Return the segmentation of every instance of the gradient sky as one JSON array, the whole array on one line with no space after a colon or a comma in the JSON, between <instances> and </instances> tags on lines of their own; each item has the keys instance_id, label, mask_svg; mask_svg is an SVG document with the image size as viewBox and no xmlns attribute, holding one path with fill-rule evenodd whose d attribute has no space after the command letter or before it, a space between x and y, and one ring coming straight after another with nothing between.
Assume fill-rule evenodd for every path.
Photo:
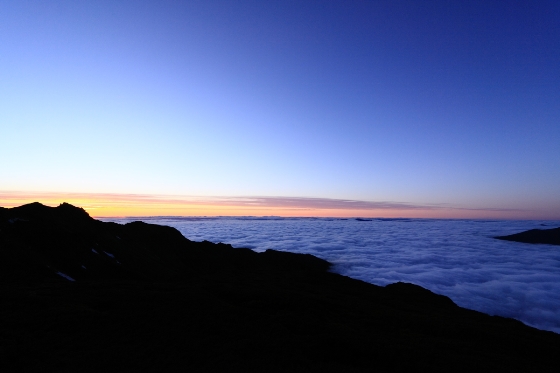
<instances>
[{"instance_id":1,"label":"gradient sky","mask_svg":"<svg viewBox=\"0 0 560 373\"><path fill-rule=\"evenodd\" d=\"M98 207L122 201L120 214L175 214L155 208L140 210L141 200L181 200L183 205L202 200L209 206L230 206L219 214L242 214L541 218L560 219L560 1L66 1L0 1L0 207L27 201L86 201L89 194ZM177 215L218 214L208 210L177 209ZM248 199L265 207L261 210L246 210ZM118 214L102 207L98 215ZM137 210L126 209L133 199Z\"/></svg>"}]
</instances>

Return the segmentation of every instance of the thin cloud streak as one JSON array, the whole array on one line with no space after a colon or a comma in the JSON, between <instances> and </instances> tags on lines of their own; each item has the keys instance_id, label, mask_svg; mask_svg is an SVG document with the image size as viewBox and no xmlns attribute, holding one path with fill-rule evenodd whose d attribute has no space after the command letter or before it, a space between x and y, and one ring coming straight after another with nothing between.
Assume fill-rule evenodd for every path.
<instances>
[{"instance_id":1,"label":"thin cloud streak","mask_svg":"<svg viewBox=\"0 0 560 373\"><path fill-rule=\"evenodd\" d=\"M443 209L448 210L489 211L505 212L520 211L515 209L495 208L473 208L457 207L445 204L413 204L404 202L382 201L369 201L342 199L299 197L215 197L214 201L219 201L224 204L253 206L274 207L283 207L306 209L338 209L373 210L439 210Z\"/></svg>"},{"instance_id":2,"label":"thin cloud streak","mask_svg":"<svg viewBox=\"0 0 560 373\"><path fill-rule=\"evenodd\" d=\"M166 215L201 216L216 216L220 215L251 216L277 215L282 216L383 217L428 217L451 218L503 217L508 218L512 215L523 215L523 210L500 208L473 208L443 204L416 204L404 202L384 201L368 201L344 199L300 197L258 196L239 197L231 196L227 197L221 196L211 197L168 195L100 193L17 192L12 191L0 192L0 205L4 207L12 207L27 203L38 201L48 205L57 205L63 202L68 202L84 208L94 216L162 216Z\"/></svg>"}]
</instances>

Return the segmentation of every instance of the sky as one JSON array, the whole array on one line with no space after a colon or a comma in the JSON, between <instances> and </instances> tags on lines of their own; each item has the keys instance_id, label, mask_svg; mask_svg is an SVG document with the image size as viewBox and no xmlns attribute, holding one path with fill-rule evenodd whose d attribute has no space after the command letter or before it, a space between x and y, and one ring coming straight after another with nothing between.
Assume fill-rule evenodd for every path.
<instances>
[{"instance_id":1,"label":"sky","mask_svg":"<svg viewBox=\"0 0 560 373\"><path fill-rule=\"evenodd\" d=\"M0 206L8 207L35 201L54 205L65 201L83 206L93 216L162 215L248 215L560 219L560 2L556 1L206 1L4 1L0 2Z\"/></svg>"}]
</instances>

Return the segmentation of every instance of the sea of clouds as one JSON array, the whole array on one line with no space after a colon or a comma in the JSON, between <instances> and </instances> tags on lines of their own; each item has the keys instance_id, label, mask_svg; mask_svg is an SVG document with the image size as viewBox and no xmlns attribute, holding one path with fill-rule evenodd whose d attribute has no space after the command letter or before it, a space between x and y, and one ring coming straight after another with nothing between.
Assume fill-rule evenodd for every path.
<instances>
[{"instance_id":1,"label":"sea of clouds","mask_svg":"<svg viewBox=\"0 0 560 373\"><path fill-rule=\"evenodd\" d=\"M175 227L190 240L222 242L259 251L268 249L311 254L334 263L333 271L354 278L378 285L384 285L400 281L413 283L449 297L460 306L489 314L515 318L531 326L560 333L560 246L521 243L498 240L492 237L511 234L534 228L546 229L560 226L560 221L443 220L423 219L374 219L368 220L312 218L179 218L150 217L130 219L102 219L121 223L136 220Z\"/></svg>"}]
</instances>

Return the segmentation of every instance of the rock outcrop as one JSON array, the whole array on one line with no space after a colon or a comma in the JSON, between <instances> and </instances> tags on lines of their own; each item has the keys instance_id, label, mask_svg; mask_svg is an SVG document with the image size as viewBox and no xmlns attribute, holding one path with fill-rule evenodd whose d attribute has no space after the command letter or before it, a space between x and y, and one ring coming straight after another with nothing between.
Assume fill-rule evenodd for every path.
<instances>
[{"instance_id":1,"label":"rock outcrop","mask_svg":"<svg viewBox=\"0 0 560 373\"><path fill-rule=\"evenodd\" d=\"M0 370L13 372L54 371L62 372L137 371L301 371L334 372L482 371L555 372L559 367L560 335L531 328L515 320L491 316L458 307L448 298L411 284L400 283L380 287L329 272L329 263L314 256L273 251L259 253L222 244L189 241L173 228L137 222L122 225L97 221L81 209L65 204L52 208L36 203L0 211Z\"/></svg>"},{"instance_id":2,"label":"rock outcrop","mask_svg":"<svg viewBox=\"0 0 560 373\"><path fill-rule=\"evenodd\" d=\"M549 244L556 245L560 245L560 226L559 228L549 229L534 229L511 235L505 236L500 236L494 237L498 239L527 243Z\"/></svg>"}]
</instances>

